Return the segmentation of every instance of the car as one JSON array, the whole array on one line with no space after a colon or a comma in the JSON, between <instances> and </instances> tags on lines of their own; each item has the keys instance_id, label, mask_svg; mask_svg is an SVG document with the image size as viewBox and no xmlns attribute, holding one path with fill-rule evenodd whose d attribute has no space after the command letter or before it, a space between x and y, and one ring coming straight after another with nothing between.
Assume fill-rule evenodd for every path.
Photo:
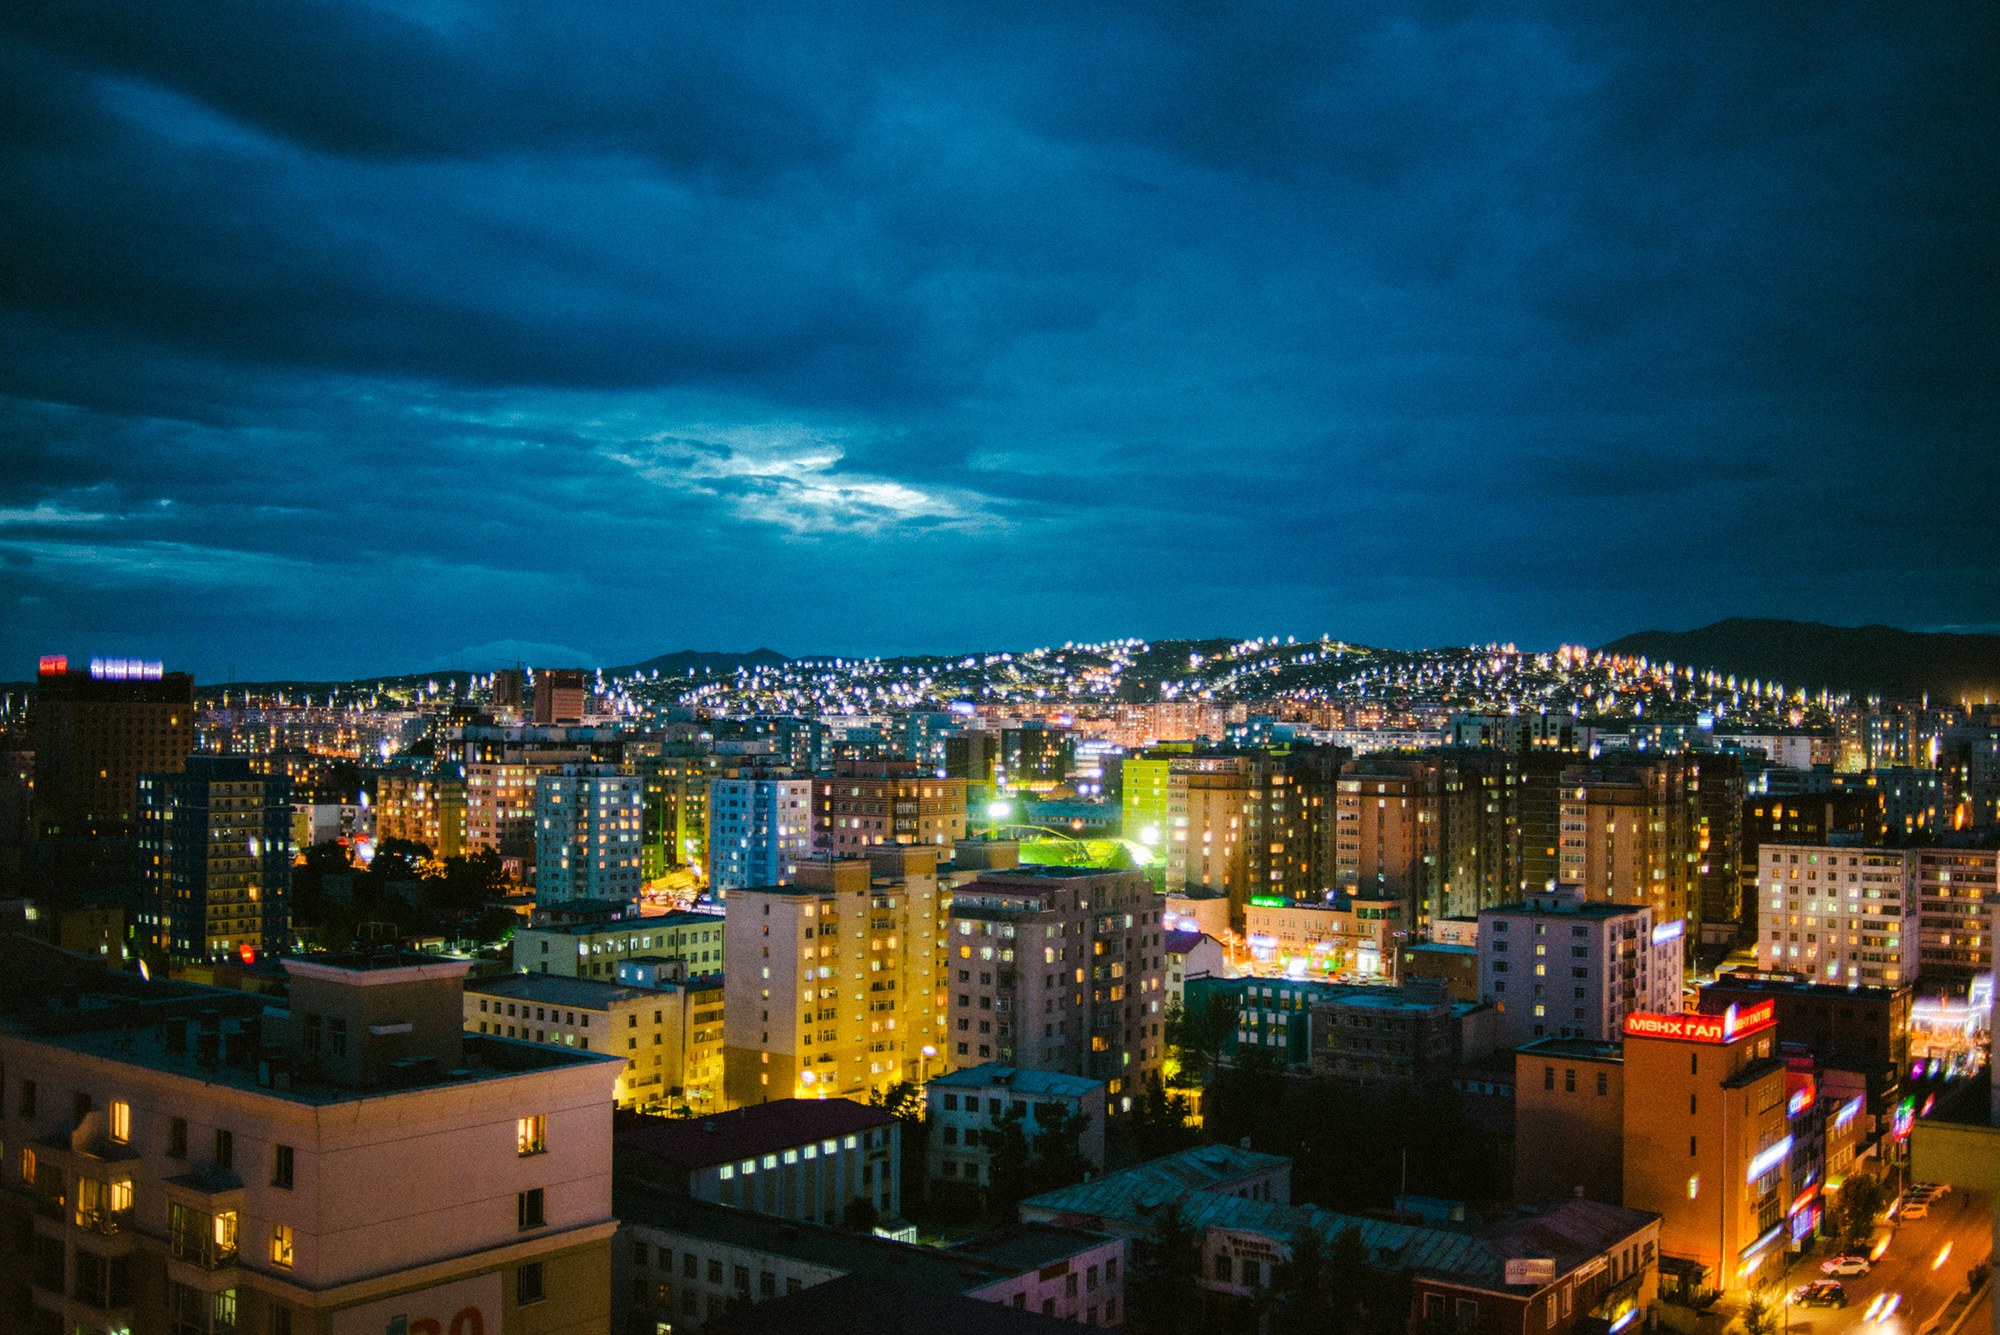
<instances>
[{"instance_id":1,"label":"car","mask_svg":"<svg viewBox=\"0 0 2000 1335\"><path fill-rule=\"evenodd\" d=\"M1826 1260L1821 1267L1823 1273L1832 1276L1854 1277L1867 1274L1872 1266L1867 1257L1856 1255L1844 1255Z\"/></svg>"},{"instance_id":2,"label":"car","mask_svg":"<svg viewBox=\"0 0 2000 1335\"><path fill-rule=\"evenodd\" d=\"M1809 1307L1844 1307L1847 1302L1843 1286L1836 1281L1817 1281L1804 1286L1795 1293L1793 1300L1798 1305Z\"/></svg>"},{"instance_id":3,"label":"car","mask_svg":"<svg viewBox=\"0 0 2000 1335\"><path fill-rule=\"evenodd\" d=\"M1907 1220L1927 1218L1930 1202L1926 1199L1906 1201L1899 1212L1899 1218Z\"/></svg>"}]
</instances>

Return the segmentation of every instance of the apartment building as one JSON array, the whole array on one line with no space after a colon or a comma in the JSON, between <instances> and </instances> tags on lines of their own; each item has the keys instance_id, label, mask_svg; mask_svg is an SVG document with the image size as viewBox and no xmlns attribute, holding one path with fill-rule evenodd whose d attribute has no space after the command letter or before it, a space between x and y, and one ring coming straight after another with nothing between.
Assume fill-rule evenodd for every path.
<instances>
[{"instance_id":1,"label":"apartment building","mask_svg":"<svg viewBox=\"0 0 2000 1335\"><path fill-rule=\"evenodd\" d=\"M1480 914L1478 932L1480 998L1498 1008L1495 1039L1501 1047L1517 1047L1544 1037L1614 1040L1626 1015L1638 1011L1671 1011L1681 1009L1684 922L1678 918L1660 922L1651 907L1583 900L1573 893L1559 891L1529 896L1518 903L1487 909Z\"/></svg>"},{"instance_id":2,"label":"apartment building","mask_svg":"<svg viewBox=\"0 0 2000 1335\"><path fill-rule=\"evenodd\" d=\"M613 1056L624 1062L613 1092L614 1105L623 1108L656 1108L698 1112L719 1108L721 979L708 979L654 989L580 978L532 973L503 975L468 982L463 994L463 1018L466 1031Z\"/></svg>"},{"instance_id":3,"label":"apartment building","mask_svg":"<svg viewBox=\"0 0 2000 1335\"><path fill-rule=\"evenodd\" d=\"M1300 747L1251 752L1207 752L1173 757L1170 762L1165 857L1165 887L1170 894L1201 887L1225 894L1230 899L1232 925L1240 930L1251 895L1280 895L1309 899L1322 897L1334 884L1336 783L1341 753L1332 748Z\"/></svg>"},{"instance_id":4,"label":"apartment building","mask_svg":"<svg viewBox=\"0 0 2000 1335\"><path fill-rule=\"evenodd\" d=\"M635 765L642 782L642 815L641 868L643 880L657 880L676 868L689 867L707 870L709 784L719 769L720 759L712 754L647 756L638 758Z\"/></svg>"},{"instance_id":5,"label":"apartment building","mask_svg":"<svg viewBox=\"0 0 2000 1335\"><path fill-rule=\"evenodd\" d=\"M536 824L535 883L537 901L556 903L577 899L637 903L641 890L642 779L607 765L568 765L537 777L535 793Z\"/></svg>"},{"instance_id":6,"label":"apartment building","mask_svg":"<svg viewBox=\"0 0 2000 1335\"><path fill-rule=\"evenodd\" d=\"M1803 974L1813 981L1850 983L1893 988L1917 978L1920 966L1920 900L1917 859L1904 850L1768 845L1760 849L1758 963L1761 970Z\"/></svg>"},{"instance_id":7,"label":"apartment building","mask_svg":"<svg viewBox=\"0 0 2000 1335\"><path fill-rule=\"evenodd\" d=\"M268 998L106 972L18 936L0 940L0 1048L7 1157L0 1178L0 1305L31 1335L113 1330L180 1335L343 1335L346 1331L483 1329L497 1335L607 1335L611 1237L609 1099L616 1063L597 1056L463 1034L459 990L467 962L399 954L288 960L289 1010L270 1010Z\"/></svg>"},{"instance_id":8,"label":"apartment building","mask_svg":"<svg viewBox=\"0 0 2000 1335\"><path fill-rule=\"evenodd\" d=\"M376 840L401 840L422 845L441 858L461 855L465 851L467 820L467 785L462 765L443 763L385 769L377 774L372 809Z\"/></svg>"},{"instance_id":9,"label":"apartment building","mask_svg":"<svg viewBox=\"0 0 2000 1335\"><path fill-rule=\"evenodd\" d=\"M622 1222L615 1274L621 1335L656 1335L663 1324L675 1331L698 1331L725 1314L733 1327L768 1302L775 1319L787 1305L806 1309L770 1323L770 1329L945 1330L977 1322L976 1329L1075 1330L1071 1322L1108 1327L1121 1324L1129 1245L1125 1238L1042 1225L1018 1226L943 1250L812 1224L786 1223L737 1210L621 1187L615 1199ZM968 1299L1016 1311L988 1315L969 1303L964 1318L940 1317L939 1300ZM895 1298L870 1289L847 1297L852 1286L880 1284L918 1296L919 1311L897 1312ZM826 1302L811 1301L823 1288Z\"/></svg>"},{"instance_id":10,"label":"apartment building","mask_svg":"<svg viewBox=\"0 0 2000 1335\"><path fill-rule=\"evenodd\" d=\"M885 1109L843 1098L786 1098L688 1119L621 1115L615 1122L617 1171L620 1183L788 1220L837 1226L861 1213L873 1222L899 1219L902 1207L901 1122Z\"/></svg>"},{"instance_id":11,"label":"apartment building","mask_svg":"<svg viewBox=\"0 0 2000 1335\"><path fill-rule=\"evenodd\" d=\"M1926 982L1966 987L1976 976L1993 971L1994 950L1986 919L1993 905L2000 904L2000 849L1923 848L1908 851L1914 866L1919 902L1919 970Z\"/></svg>"},{"instance_id":12,"label":"apartment building","mask_svg":"<svg viewBox=\"0 0 2000 1335\"><path fill-rule=\"evenodd\" d=\"M289 779L254 774L247 757L199 755L188 757L180 772L144 774L137 781L140 867L152 910L153 948L174 961L206 961L226 957L250 958L289 951L292 857Z\"/></svg>"},{"instance_id":13,"label":"apartment building","mask_svg":"<svg viewBox=\"0 0 2000 1335\"><path fill-rule=\"evenodd\" d=\"M945 1057L953 1065L993 1062L1102 1080L1121 1111L1163 1057L1165 927L1159 899L1142 873L1059 867L1036 867L986 872L953 893L941 986L948 996Z\"/></svg>"},{"instance_id":14,"label":"apartment building","mask_svg":"<svg viewBox=\"0 0 2000 1335\"><path fill-rule=\"evenodd\" d=\"M1427 858L1435 856L1436 815L1422 761L1369 756L1344 769L1337 784L1335 884L1344 893L1365 898L1392 899L1414 905L1425 888Z\"/></svg>"},{"instance_id":15,"label":"apartment building","mask_svg":"<svg viewBox=\"0 0 2000 1335\"><path fill-rule=\"evenodd\" d=\"M1793 1140L1788 1127L1785 1062L1776 1052L1775 1005L1768 1002L1718 1015L1633 1013L1624 1021L1624 1069L1627 1088L1644 1096L1625 1099L1623 1204L1658 1214L1661 1252L1685 1263L1683 1270L1699 1277L1690 1287L1719 1290L1753 1288L1781 1273L1786 1255L1784 1231Z\"/></svg>"},{"instance_id":16,"label":"apartment building","mask_svg":"<svg viewBox=\"0 0 2000 1335\"><path fill-rule=\"evenodd\" d=\"M572 903L566 907L578 911L557 915L539 907L526 926L517 928L511 944L513 966L517 971L607 980L616 978L621 961L661 955L684 962L687 976L722 973L724 966L725 919L717 913L677 912L649 917L627 911L622 905L606 904L595 906Z\"/></svg>"},{"instance_id":17,"label":"apartment building","mask_svg":"<svg viewBox=\"0 0 2000 1335\"><path fill-rule=\"evenodd\" d=\"M923 844L946 847L965 837L967 829L967 785L964 779L942 778L913 762L847 762L838 763L832 776L814 780L814 845L836 856L855 856L868 847L881 844Z\"/></svg>"},{"instance_id":18,"label":"apartment building","mask_svg":"<svg viewBox=\"0 0 2000 1335\"><path fill-rule=\"evenodd\" d=\"M813 780L804 778L737 777L712 779L710 786L709 813L708 877L710 886L718 892L787 884L811 854L813 813Z\"/></svg>"},{"instance_id":19,"label":"apartment building","mask_svg":"<svg viewBox=\"0 0 2000 1335\"><path fill-rule=\"evenodd\" d=\"M872 846L865 857L802 862L791 885L747 886L732 891L724 925L726 946L725 1089L731 1106L795 1097L859 1097L902 1080L921 1079L929 1063L946 1064L941 1045L940 954L944 902L935 847Z\"/></svg>"},{"instance_id":20,"label":"apartment building","mask_svg":"<svg viewBox=\"0 0 2000 1335\"><path fill-rule=\"evenodd\" d=\"M932 1078L925 1084L928 1134L925 1178L934 1185L982 1187L991 1183L991 1153L979 1137L981 1132L999 1127L1006 1118L1017 1118L1031 1151L1036 1137L1060 1123L1078 1126L1078 1152L1093 1171L1103 1171L1107 1089L1104 1081L988 1062Z\"/></svg>"}]
</instances>

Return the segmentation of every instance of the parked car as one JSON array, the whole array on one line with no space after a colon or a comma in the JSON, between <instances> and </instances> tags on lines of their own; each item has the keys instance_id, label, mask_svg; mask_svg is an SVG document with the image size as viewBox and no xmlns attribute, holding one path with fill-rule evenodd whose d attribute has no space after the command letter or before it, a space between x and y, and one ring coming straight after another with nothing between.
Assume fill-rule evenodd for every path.
<instances>
[{"instance_id":1,"label":"parked car","mask_svg":"<svg viewBox=\"0 0 2000 1335\"><path fill-rule=\"evenodd\" d=\"M1847 1302L1843 1286L1836 1281L1818 1281L1807 1284L1795 1293L1793 1301L1799 1305L1810 1307L1844 1307Z\"/></svg>"},{"instance_id":2,"label":"parked car","mask_svg":"<svg viewBox=\"0 0 2000 1335\"><path fill-rule=\"evenodd\" d=\"M1927 1217L1930 1203L1928 1199L1907 1200L1899 1212L1899 1218L1906 1220L1919 1219Z\"/></svg>"},{"instance_id":3,"label":"parked car","mask_svg":"<svg viewBox=\"0 0 2000 1335\"><path fill-rule=\"evenodd\" d=\"M1856 1255L1843 1255L1823 1261L1821 1268L1825 1275L1848 1277L1866 1275L1872 1266L1867 1257Z\"/></svg>"}]
</instances>

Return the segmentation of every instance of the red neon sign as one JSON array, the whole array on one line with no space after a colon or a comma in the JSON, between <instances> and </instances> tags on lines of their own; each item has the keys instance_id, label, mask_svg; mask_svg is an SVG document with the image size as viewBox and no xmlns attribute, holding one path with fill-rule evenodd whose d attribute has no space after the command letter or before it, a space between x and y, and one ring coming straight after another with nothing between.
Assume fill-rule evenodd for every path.
<instances>
[{"instance_id":1,"label":"red neon sign","mask_svg":"<svg viewBox=\"0 0 2000 1335\"><path fill-rule=\"evenodd\" d=\"M62 675L68 671L67 656L59 654L41 656L39 660L38 669L40 676L49 676Z\"/></svg>"},{"instance_id":2,"label":"red neon sign","mask_svg":"<svg viewBox=\"0 0 2000 1335\"><path fill-rule=\"evenodd\" d=\"M1715 1044L1725 1044L1775 1025L1775 1001L1767 1000L1741 1010L1733 1005L1722 1014L1687 1013L1673 1014L1634 1012L1626 1016L1623 1029L1627 1036L1652 1037Z\"/></svg>"}]
</instances>

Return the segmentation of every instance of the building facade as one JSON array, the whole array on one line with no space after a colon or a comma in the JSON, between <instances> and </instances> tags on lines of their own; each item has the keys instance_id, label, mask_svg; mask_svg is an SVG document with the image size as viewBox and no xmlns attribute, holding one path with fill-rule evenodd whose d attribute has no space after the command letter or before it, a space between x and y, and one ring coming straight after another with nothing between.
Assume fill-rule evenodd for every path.
<instances>
[{"instance_id":1,"label":"building facade","mask_svg":"<svg viewBox=\"0 0 2000 1335\"><path fill-rule=\"evenodd\" d=\"M1920 965L1920 899L1916 859L1906 850L1767 845L1760 850L1758 963L1761 970L1804 974L1814 981L1849 983L1894 988L1917 979Z\"/></svg>"},{"instance_id":2,"label":"building facade","mask_svg":"<svg viewBox=\"0 0 2000 1335\"><path fill-rule=\"evenodd\" d=\"M589 900L636 903L641 891L642 778L617 772L614 767L573 765L537 777L535 794L536 816L535 886L538 903Z\"/></svg>"},{"instance_id":3,"label":"building facade","mask_svg":"<svg viewBox=\"0 0 2000 1335\"><path fill-rule=\"evenodd\" d=\"M0 1054L8 1080L0 1296L29 1333L129 1329L137 1335L337 1335L392 1327L480 1328L499 1335L608 1335L610 1246L609 1062L462 1036L458 1016L462 964L395 955L290 961L290 1012L267 1012L265 999L115 975L112 984L73 974L63 985L102 995L101 1022L80 1024L20 989L20 970L10 968Z\"/></svg>"},{"instance_id":4,"label":"building facade","mask_svg":"<svg viewBox=\"0 0 2000 1335\"><path fill-rule=\"evenodd\" d=\"M131 835L138 819L138 781L141 774L177 773L196 746L192 677L183 673L163 673L159 664L97 659L88 670L70 670L66 657L54 656L42 659L31 714L34 767L33 807L35 832L42 837Z\"/></svg>"},{"instance_id":5,"label":"building facade","mask_svg":"<svg viewBox=\"0 0 2000 1335\"><path fill-rule=\"evenodd\" d=\"M1680 1009L1683 978L1683 920L1659 921L1650 907L1586 901L1573 894L1557 892L1529 896L1518 903L1484 910L1478 924L1480 998L1497 1007L1496 1042L1514 1048L1547 1037L1614 1041L1626 1015L1636 1011L1668 1011Z\"/></svg>"},{"instance_id":6,"label":"building facade","mask_svg":"<svg viewBox=\"0 0 2000 1335\"><path fill-rule=\"evenodd\" d=\"M809 779L765 777L761 778L718 778L711 781L709 803L708 884L718 892L787 884L795 877L797 867L811 857L814 783Z\"/></svg>"},{"instance_id":7,"label":"building facade","mask_svg":"<svg viewBox=\"0 0 2000 1335\"><path fill-rule=\"evenodd\" d=\"M153 946L173 960L204 961L227 957L249 958L290 952L291 814L288 779L255 774L246 757L192 756L181 773L146 774L138 780L140 865L152 907Z\"/></svg>"},{"instance_id":8,"label":"building facade","mask_svg":"<svg viewBox=\"0 0 2000 1335\"><path fill-rule=\"evenodd\" d=\"M725 1086L731 1106L795 1097L866 1097L871 1092L950 1064L942 1049L940 959L944 901L934 848L911 845L871 847L866 857L802 863L791 885L742 887L732 893L724 924L726 947Z\"/></svg>"},{"instance_id":9,"label":"building facade","mask_svg":"<svg viewBox=\"0 0 2000 1335\"><path fill-rule=\"evenodd\" d=\"M470 1032L612 1056L623 1062L613 1093L614 1106L630 1109L652 1108L697 1114L719 1108L722 986L718 978L652 988L535 973L502 975L468 982L463 993L463 1026Z\"/></svg>"},{"instance_id":10,"label":"building facade","mask_svg":"<svg viewBox=\"0 0 2000 1335\"><path fill-rule=\"evenodd\" d=\"M1078 1127L1077 1151L1094 1173L1103 1171L1107 1097L1105 1081L988 1063L955 1071L929 1079L924 1088L927 1112L926 1179L931 1183L978 1188L991 1184L991 1154L980 1133L1000 1126L1004 1118L1017 1117L1031 1150L1036 1137L1060 1123Z\"/></svg>"},{"instance_id":11,"label":"building facade","mask_svg":"<svg viewBox=\"0 0 2000 1335\"><path fill-rule=\"evenodd\" d=\"M955 1066L989 1061L1105 1081L1117 1108L1128 1110L1132 1096L1159 1067L1164 1050L1164 929L1161 906L1142 873L1079 868L1037 867L984 873L952 895L942 985L949 998L944 1056Z\"/></svg>"}]
</instances>

